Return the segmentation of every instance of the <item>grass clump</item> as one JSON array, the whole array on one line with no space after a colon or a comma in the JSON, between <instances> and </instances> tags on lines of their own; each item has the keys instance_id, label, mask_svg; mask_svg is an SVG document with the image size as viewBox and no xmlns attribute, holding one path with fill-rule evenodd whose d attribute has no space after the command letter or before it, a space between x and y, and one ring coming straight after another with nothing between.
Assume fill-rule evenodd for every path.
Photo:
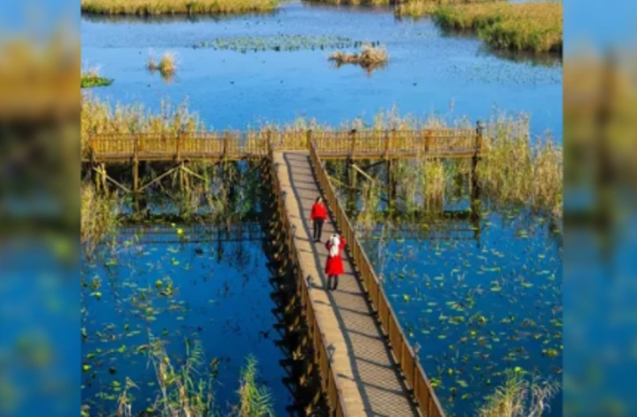
<instances>
[{"instance_id":1,"label":"grass clump","mask_svg":"<svg viewBox=\"0 0 637 417\"><path fill-rule=\"evenodd\" d=\"M171 15L178 14L193 15L200 14L230 14L266 12L273 11L279 4L279 0L172 0L168 2L159 0L81 0L81 11L84 13L110 15L128 15L147 16L167 14Z\"/></svg>"},{"instance_id":2,"label":"grass clump","mask_svg":"<svg viewBox=\"0 0 637 417\"><path fill-rule=\"evenodd\" d=\"M157 64L154 57L151 55L148 62L147 67L150 72L159 71L163 78L172 78L176 71L176 55L170 52L165 52Z\"/></svg>"},{"instance_id":3,"label":"grass clump","mask_svg":"<svg viewBox=\"0 0 637 417\"><path fill-rule=\"evenodd\" d=\"M336 51L330 55L329 60L334 61L337 66L345 64L357 64L367 70L371 70L383 66L388 62L389 58L388 54L385 48L380 46L376 47L366 43L362 48L360 53L349 53L341 51Z\"/></svg>"},{"instance_id":4,"label":"grass clump","mask_svg":"<svg viewBox=\"0 0 637 417\"><path fill-rule=\"evenodd\" d=\"M458 30L475 30L480 38L494 48L537 52L562 52L563 27L562 20L563 12L561 3L554 2L508 3L497 2L456 6L446 6L437 8L433 13L435 22L445 29ZM406 14L418 12L414 5L401 10Z\"/></svg>"},{"instance_id":5,"label":"grass clump","mask_svg":"<svg viewBox=\"0 0 637 417\"><path fill-rule=\"evenodd\" d=\"M494 394L487 398L487 402L478 409L477 417L541 417L548 406L549 400L556 395L559 389L559 385L553 382L541 381L537 379L529 380L525 378L523 373L507 370L505 373L506 379L503 385L497 388Z\"/></svg>"},{"instance_id":6,"label":"grass clump","mask_svg":"<svg viewBox=\"0 0 637 417\"><path fill-rule=\"evenodd\" d=\"M111 196L106 195L97 192L91 183L83 183L80 190L81 198L81 209L80 240L83 247L88 255L92 254L100 242L108 235L114 233L118 224L119 208L119 202Z\"/></svg>"},{"instance_id":7,"label":"grass clump","mask_svg":"<svg viewBox=\"0 0 637 417\"><path fill-rule=\"evenodd\" d=\"M204 369L205 355L200 341L190 342L186 339L186 358L182 365L174 366L165 348L165 342L150 336L149 360L153 367L158 386L157 397L152 406L145 409L151 415L161 417L274 417L272 405L273 398L267 387L256 382L257 372L257 360L252 356L247 357L247 366L242 370L238 403L224 410L215 402L213 386L214 378L209 370ZM137 387L127 377L126 388L118 398L116 417L131 417L135 415L132 409L134 400L127 390Z\"/></svg>"},{"instance_id":8,"label":"grass clump","mask_svg":"<svg viewBox=\"0 0 637 417\"><path fill-rule=\"evenodd\" d=\"M112 84L113 80L111 79L100 76L98 70L94 69L89 71L81 73L81 88L90 88L95 87L108 86Z\"/></svg>"},{"instance_id":9,"label":"grass clump","mask_svg":"<svg viewBox=\"0 0 637 417\"><path fill-rule=\"evenodd\" d=\"M515 122L501 117L493 123L484 145L484 156L478 165L478 177L481 185L487 194L495 201L514 204L522 204L538 209L550 210L555 216L561 216L563 199L563 148L554 143L549 135L544 138L537 138L533 143L529 136L528 120L522 119Z\"/></svg>"}]
</instances>

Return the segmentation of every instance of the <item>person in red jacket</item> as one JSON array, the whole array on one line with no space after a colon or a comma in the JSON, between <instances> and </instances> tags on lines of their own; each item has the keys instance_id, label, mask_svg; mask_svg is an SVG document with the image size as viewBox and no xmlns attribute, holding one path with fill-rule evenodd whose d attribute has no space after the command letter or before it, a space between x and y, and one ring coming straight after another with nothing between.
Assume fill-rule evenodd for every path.
<instances>
[{"instance_id":1,"label":"person in red jacket","mask_svg":"<svg viewBox=\"0 0 637 417\"><path fill-rule=\"evenodd\" d=\"M316 242L320 242L322 231L323 224L327 216L327 211L320 195L316 200L312 207L311 212L310 219L313 223L313 237Z\"/></svg>"},{"instance_id":2,"label":"person in red jacket","mask_svg":"<svg viewBox=\"0 0 637 417\"><path fill-rule=\"evenodd\" d=\"M338 276L344 272L343 263L341 257L342 250L346 247L346 243L344 239L336 234L333 234L326 243L326 247L328 251L328 256L326 261L325 272L328 277L328 290L336 290L338 283ZM333 280L333 286L330 284Z\"/></svg>"}]
</instances>

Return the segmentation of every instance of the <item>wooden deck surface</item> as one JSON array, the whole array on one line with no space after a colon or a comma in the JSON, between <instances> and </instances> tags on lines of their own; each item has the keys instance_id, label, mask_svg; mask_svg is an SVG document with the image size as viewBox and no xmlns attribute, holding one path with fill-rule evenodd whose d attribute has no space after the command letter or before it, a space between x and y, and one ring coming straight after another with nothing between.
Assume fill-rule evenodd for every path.
<instances>
[{"instance_id":1,"label":"wooden deck surface","mask_svg":"<svg viewBox=\"0 0 637 417\"><path fill-rule=\"evenodd\" d=\"M274 152L274 158L282 188L286 194L284 200L292 226L296 228L295 243L297 247L304 276L312 275L313 281L310 294L316 307L316 315L328 343L334 346L333 365L338 377L347 416L404 417L421 415L410 399L399 372L358 280L352 273L352 267L347 255L343 254L345 272L340 278L337 291L327 292L324 269L327 253L324 245L327 238L334 232L335 228L331 219L324 223L322 243L314 243L311 238L312 230L309 219L311 207L319 192L318 186L314 178L307 152Z\"/></svg>"}]
</instances>

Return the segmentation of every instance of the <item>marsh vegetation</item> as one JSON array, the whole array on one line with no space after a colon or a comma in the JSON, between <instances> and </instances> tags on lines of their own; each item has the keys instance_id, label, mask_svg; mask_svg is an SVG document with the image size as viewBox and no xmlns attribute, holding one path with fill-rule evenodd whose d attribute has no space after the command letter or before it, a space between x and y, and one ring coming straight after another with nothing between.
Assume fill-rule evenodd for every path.
<instances>
[{"instance_id":1,"label":"marsh vegetation","mask_svg":"<svg viewBox=\"0 0 637 417\"><path fill-rule=\"evenodd\" d=\"M244 37L218 38L211 42L204 41L192 46L195 48L210 48L216 50L230 50L245 53L249 51L255 52L272 50L276 52L285 51L314 50L321 50L329 48L342 48L359 47L365 44L366 42L354 40L350 38L341 36L320 36L290 35L280 34L280 35L264 37ZM373 46L379 45L377 41L369 42Z\"/></svg>"},{"instance_id":2,"label":"marsh vegetation","mask_svg":"<svg viewBox=\"0 0 637 417\"><path fill-rule=\"evenodd\" d=\"M448 30L471 31L477 33L478 37L496 49L506 49L539 53L544 52L561 52L563 35L563 12L561 2L533 2L523 3L489 2L465 5L457 5L453 4L440 6L434 5L430 2L416 1L398 5L394 12L399 16L410 16L416 18L426 16L433 16L434 21L444 29Z\"/></svg>"},{"instance_id":3,"label":"marsh vegetation","mask_svg":"<svg viewBox=\"0 0 637 417\"><path fill-rule=\"evenodd\" d=\"M356 64L368 71L387 65L389 58L386 48L379 46L374 46L370 44L364 45L359 53L349 53L341 51L336 51L329 56L329 60L334 61L338 67L344 64Z\"/></svg>"},{"instance_id":4,"label":"marsh vegetation","mask_svg":"<svg viewBox=\"0 0 637 417\"><path fill-rule=\"evenodd\" d=\"M155 0L81 0L81 9L83 13L114 15L131 15L144 16L170 14L168 15L181 14L191 15L202 14L225 14L267 12L273 11L279 4L278 0L172 0L168 3Z\"/></svg>"},{"instance_id":5,"label":"marsh vegetation","mask_svg":"<svg viewBox=\"0 0 637 417\"><path fill-rule=\"evenodd\" d=\"M90 88L95 87L108 86L113 83L113 79L102 77L97 69L93 69L85 72L82 72L81 77L81 88Z\"/></svg>"}]
</instances>

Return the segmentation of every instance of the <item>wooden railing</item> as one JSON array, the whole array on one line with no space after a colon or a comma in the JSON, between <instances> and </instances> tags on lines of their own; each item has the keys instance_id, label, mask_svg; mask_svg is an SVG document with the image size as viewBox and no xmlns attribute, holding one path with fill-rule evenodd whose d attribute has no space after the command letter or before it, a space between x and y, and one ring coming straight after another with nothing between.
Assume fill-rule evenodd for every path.
<instances>
[{"instance_id":1,"label":"wooden railing","mask_svg":"<svg viewBox=\"0 0 637 417\"><path fill-rule=\"evenodd\" d=\"M338 382L335 371L332 367L331 358L328 352L328 346L323 332L315 315L315 308L309 293L308 283L300 266L300 258L294 240L294 235L289 220L289 216L285 204L281 186L272 153L270 153L270 160L272 189L277 201L277 208L278 216L282 224L289 256L288 261L295 265L297 284L301 294L301 303L314 349L314 359L318 364L318 368L321 379L321 390L325 395L329 406L331 410L330 417L345 417L345 410L342 395Z\"/></svg>"},{"instance_id":2,"label":"wooden railing","mask_svg":"<svg viewBox=\"0 0 637 417\"><path fill-rule=\"evenodd\" d=\"M219 132L158 133L94 134L87 138L82 147L82 156L84 160L94 159L102 161L111 159L164 160L201 159L261 157L267 156L270 150L289 151L306 151L310 141L314 143L322 158L344 158L423 156L470 156L482 152L482 134L480 129L454 128L428 128L419 130L398 130L324 131L301 130L277 131L272 130L240 132L235 131Z\"/></svg>"},{"instance_id":3,"label":"wooden railing","mask_svg":"<svg viewBox=\"0 0 637 417\"><path fill-rule=\"evenodd\" d=\"M446 416L434 391L405 335L399 323L398 319L378 278L357 237L354 229L336 195L335 191L321 162L318 151L314 143L310 142L309 149L312 168L319 184L323 192L329 208L335 218L337 226L348 245L350 255L358 272L358 276L370 298L372 306L378 316L383 331L388 338L393 355L403 374L406 381L413 391L414 398L420 407L423 415L427 417L442 417Z\"/></svg>"}]
</instances>

